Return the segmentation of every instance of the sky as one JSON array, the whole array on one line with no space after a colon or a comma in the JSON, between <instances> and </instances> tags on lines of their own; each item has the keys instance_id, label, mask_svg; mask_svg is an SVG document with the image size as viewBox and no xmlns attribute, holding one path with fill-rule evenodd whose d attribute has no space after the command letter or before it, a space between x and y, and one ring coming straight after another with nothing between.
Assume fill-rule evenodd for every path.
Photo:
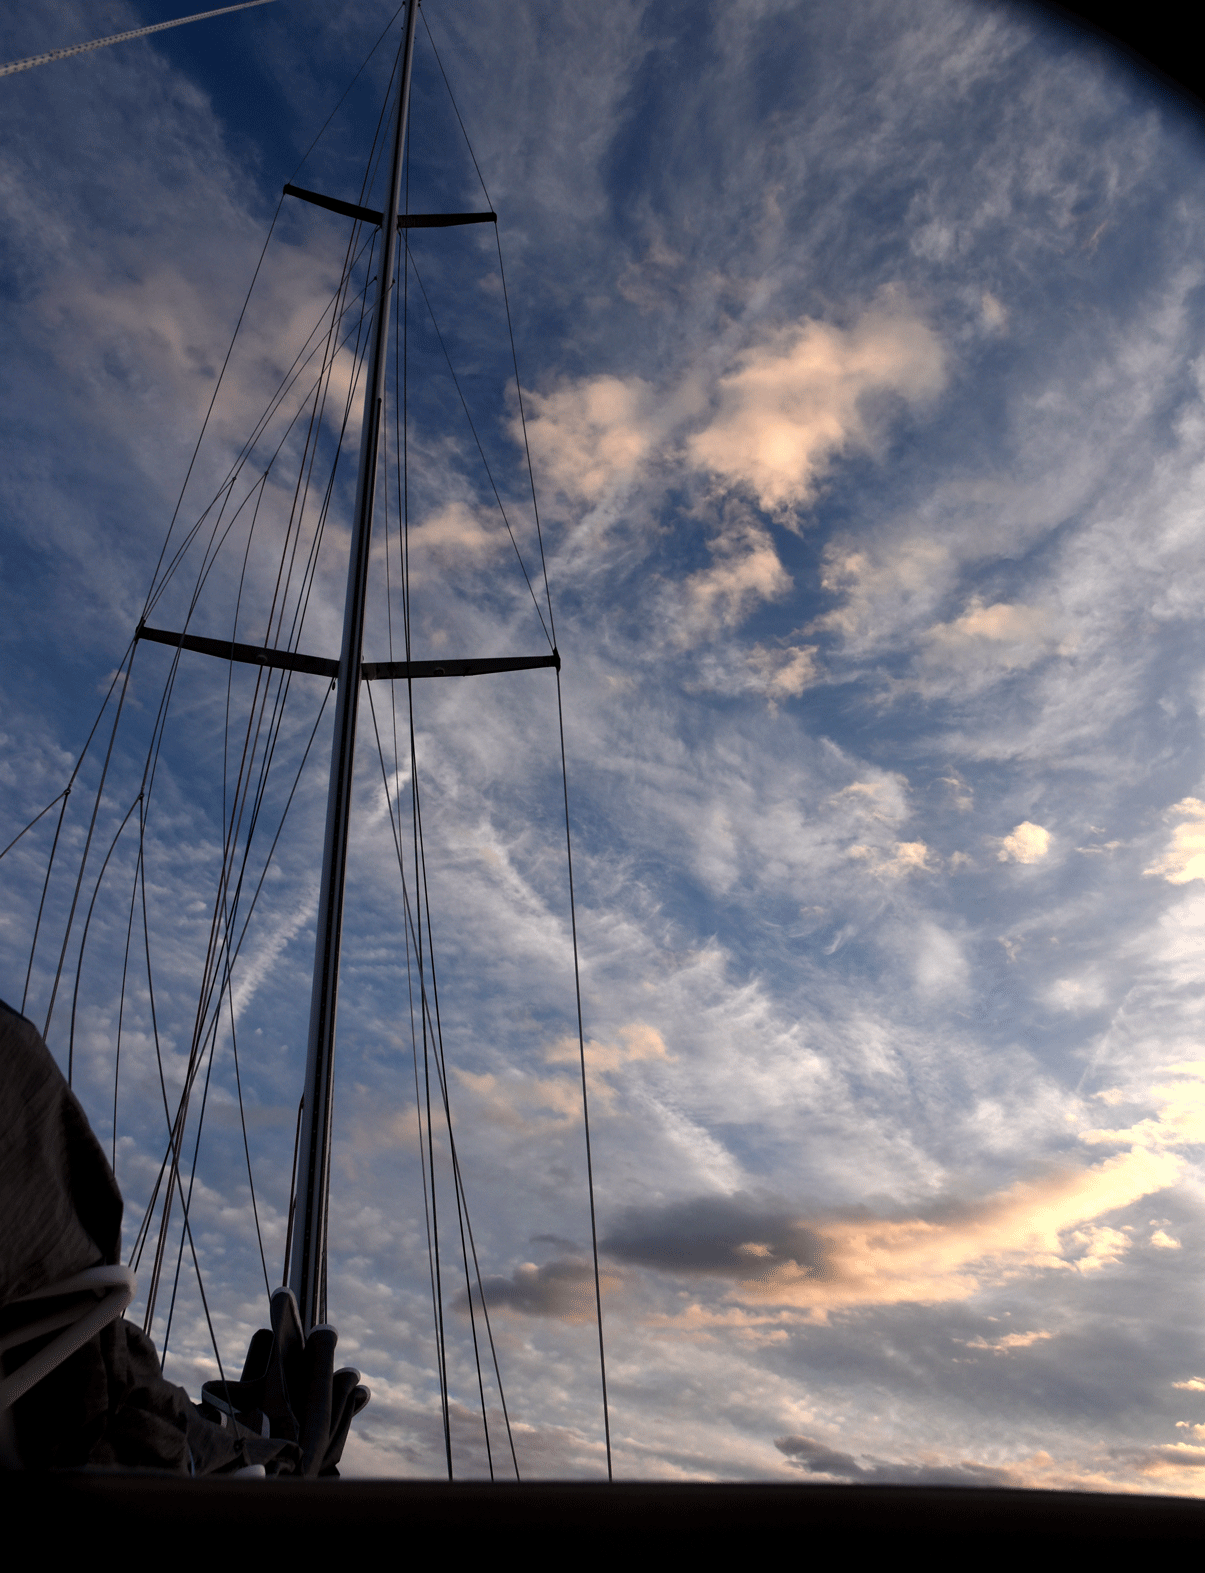
<instances>
[{"instance_id":1,"label":"sky","mask_svg":"<svg viewBox=\"0 0 1205 1573\"><path fill-rule=\"evenodd\" d=\"M1205 1343L1197 1252L1205 1245L1205 140L1194 108L1039 8L985 1L608 5L428 0L423 7L499 225L416 233L407 289L409 517L414 655L538 654L549 648L516 554L543 593L510 348L509 302L561 661L614 1472L624 1478L991 1484L1199 1494L1205 1488ZM150 622L264 641L283 544L312 539L318 505L289 536L301 376L263 429L231 495L221 553L204 556L213 515L203 512L339 285L349 221L294 202L277 208L286 181L356 201L396 47L398 22L310 148L395 8L289 0L38 68L0 81L3 466L0 472L0 845L63 791L155 582ZM456 1150L523 1477L597 1477L605 1471L555 691L550 671L416 685L415 756ZM165 1144L156 1033L168 1088L181 1086L253 675L182 655L152 789L138 882L138 788L171 653L139 646L48 1037L115 1161L132 1245ZM339 1024L329 1314L374 1395L344 1454L347 1472L439 1476L444 1469L404 925L389 804L411 792L405 695L362 703ZM190 1216L224 1362L237 1366L283 1260L331 722L324 679L297 677L247 860L264 878L234 969L210 1071ZM415 65L411 200L416 212L487 206L423 27ZM445 1136L435 1135L451 1430L457 1474L488 1469ZM306 601L299 570L283 594L300 649L337 654L359 415L352 420ZM40 1026L47 1010L103 754L93 745L71 793L25 1007ZM4 61L165 19L183 7L53 0L0 19ZM0 995L19 1006L58 806L3 860ZM153 1325L168 1375L194 1392L217 1372L186 1255L169 1334L162 1289ZM373 558L366 658L399 640L395 467ZM484 1384L495 1468L506 1474L498 1383ZM330 410L356 387L352 354L332 360ZM195 462L194 449L253 274L251 297ZM171 521L173 549L207 519L171 576L156 566ZM88 902L107 853L76 995L73 975ZM250 1199L230 1025L255 1183Z\"/></svg>"}]
</instances>

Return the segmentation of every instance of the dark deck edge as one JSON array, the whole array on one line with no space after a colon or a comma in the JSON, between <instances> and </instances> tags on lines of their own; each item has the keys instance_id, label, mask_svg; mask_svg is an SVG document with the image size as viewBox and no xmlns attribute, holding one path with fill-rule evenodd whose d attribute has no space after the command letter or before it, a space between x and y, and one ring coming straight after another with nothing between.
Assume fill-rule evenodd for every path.
<instances>
[{"instance_id":1,"label":"dark deck edge","mask_svg":"<svg viewBox=\"0 0 1205 1573\"><path fill-rule=\"evenodd\" d=\"M426 1530L463 1536L514 1532L675 1538L739 1536L742 1542L781 1533L843 1535L858 1545L876 1539L1018 1545L1041 1542L1200 1542L1205 1539L1205 1502L1194 1498L937 1486L902 1486L544 1482L529 1484L364 1480L321 1481L201 1479L84 1471L56 1475L4 1477L0 1501L13 1515L36 1514L43 1524L76 1525L89 1535L162 1531L178 1544L219 1528L267 1534L280 1546L329 1530Z\"/></svg>"}]
</instances>

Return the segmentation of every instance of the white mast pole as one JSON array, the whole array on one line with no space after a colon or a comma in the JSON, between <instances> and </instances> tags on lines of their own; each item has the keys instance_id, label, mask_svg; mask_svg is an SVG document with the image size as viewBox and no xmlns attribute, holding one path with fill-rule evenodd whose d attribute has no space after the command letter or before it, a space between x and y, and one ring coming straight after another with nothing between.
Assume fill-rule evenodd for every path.
<instances>
[{"instance_id":1,"label":"white mast pole","mask_svg":"<svg viewBox=\"0 0 1205 1573\"><path fill-rule=\"evenodd\" d=\"M298 1159L298 1199L290 1251L289 1287L295 1292L305 1332L326 1319L326 1265L336 1007L354 753L368 570L380 440L404 150L408 118L417 0L409 0L394 132L387 205L385 209L371 347L368 361L353 537L349 564L320 891L301 1138Z\"/></svg>"}]
</instances>

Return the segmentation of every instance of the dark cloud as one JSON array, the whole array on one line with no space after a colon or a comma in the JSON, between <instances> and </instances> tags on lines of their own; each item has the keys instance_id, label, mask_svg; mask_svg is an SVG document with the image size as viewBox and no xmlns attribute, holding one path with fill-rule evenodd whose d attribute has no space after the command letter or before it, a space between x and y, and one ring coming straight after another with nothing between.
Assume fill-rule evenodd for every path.
<instances>
[{"instance_id":1,"label":"dark cloud","mask_svg":"<svg viewBox=\"0 0 1205 1573\"><path fill-rule=\"evenodd\" d=\"M574 1319L595 1314L593 1268L588 1261L564 1258L554 1260L542 1266L529 1263L521 1265L508 1277L498 1275L484 1278L484 1293L489 1310L507 1308L529 1315ZM462 1292L457 1303L458 1309L467 1310L467 1296Z\"/></svg>"},{"instance_id":2,"label":"dark cloud","mask_svg":"<svg viewBox=\"0 0 1205 1573\"><path fill-rule=\"evenodd\" d=\"M862 1466L852 1455L840 1452L815 1439L801 1435L791 1435L775 1439L775 1446L797 1467L809 1473L836 1477L868 1484L907 1484L983 1486L1013 1486L1019 1483L1015 1475L1006 1469L972 1463L927 1466L875 1461Z\"/></svg>"},{"instance_id":3,"label":"dark cloud","mask_svg":"<svg viewBox=\"0 0 1205 1573\"><path fill-rule=\"evenodd\" d=\"M1165 1466L1173 1466L1177 1468L1205 1468L1205 1448L1187 1443L1157 1445L1146 1448L1130 1450L1116 1450L1112 1455L1121 1462L1141 1472L1158 1472Z\"/></svg>"},{"instance_id":4,"label":"dark cloud","mask_svg":"<svg viewBox=\"0 0 1205 1573\"><path fill-rule=\"evenodd\" d=\"M564 1252L571 1254L577 1253L581 1248L579 1242L555 1234L543 1233L530 1236L530 1243L534 1245L549 1245L554 1246Z\"/></svg>"},{"instance_id":5,"label":"dark cloud","mask_svg":"<svg viewBox=\"0 0 1205 1573\"><path fill-rule=\"evenodd\" d=\"M740 1279L756 1278L762 1270L792 1262L822 1278L824 1266L823 1238L778 1205L740 1194L731 1197L709 1196L657 1208L630 1209L600 1245L612 1258L676 1272L718 1274Z\"/></svg>"}]
</instances>

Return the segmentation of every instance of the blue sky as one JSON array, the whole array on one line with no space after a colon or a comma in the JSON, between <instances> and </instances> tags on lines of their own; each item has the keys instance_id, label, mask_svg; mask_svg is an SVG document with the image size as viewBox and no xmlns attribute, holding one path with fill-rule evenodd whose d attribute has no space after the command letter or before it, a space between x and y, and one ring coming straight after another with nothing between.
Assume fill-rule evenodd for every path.
<instances>
[{"instance_id":1,"label":"blue sky","mask_svg":"<svg viewBox=\"0 0 1205 1573\"><path fill-rule=\"evenodd\" d=\"M1205 822L1200 471L1205 430L1202 129L1182 102L1030 8L945 0L910 5L478 5L429 0L426 10L500 222L563 668L616 1470L627 1477L930 1480L1195 1492L1205 1454L1199 1275L1205 1065L1200 1038ZM392 9L276 4L5 79L0 634L4 643L3 841L60 791L132 632L243 297L286 179L354 199L389 67L375 58L300 174L296 167ZM524 1474L598 1474L603 1448L585 1260L588 1233L551 675L428 685L415 713L435 942L459 1150ZM330 1316L375 1393L346 1458L366 1473L439 1474L442 1460L396 868L371 721L363 715L341 1020ZM416 654L538 653L543 636L413 283L411 503ZM304 771L232 983L264 1250L280 1263L304 1032L325 766ZM225 670L182 660L147 829L148 929L167 1076L181 1076L221 846ZM181 515L195 519L338 280L347 223L298 204L282 212ZM414 255L524 553L534 547L492 233L485 228L419 235ZM264 1299L226 1034L216 1052L192 1216L224 1357L237 1361ZM127 835L101 888L76 1012L77 1083L103 1140L110 1140L118 998L135 858ZM162 1115L144 975L124 1008L117 1162L132 1237L158 1161ZM412 205L485 205L423 37L416 64ZM165 18L168 7L79 3L36 6L0 24L5 60ZM140 650L96 840L107 848L133 798L169 655ZM6 858L0 987L19 1004L53 815ZM350 496L337 484L301 646L335 652ZM464 1473L485 1467L463 1309L450 1309L454 1448ZM262 628L288 489L273 476L244 580L239 629ZM324 693L314 678L292 686L265 824L277 818ZM213 1369L200 1303L184 1273L167 1371L194 1389ZM229 638L244 539L233 531L189 626ZM44 1017L58 941L41 941L28 1008ZM386 655L385 589L376 585L366 654ZM76 793L62 833L78 857L88 823ZM70 888L53 884L46 932L61 934ZM152 620L183 617L183 569ZM57 1004L49 1042L66 1062L69 1007Z\"/></svg>"}]
</instances>

